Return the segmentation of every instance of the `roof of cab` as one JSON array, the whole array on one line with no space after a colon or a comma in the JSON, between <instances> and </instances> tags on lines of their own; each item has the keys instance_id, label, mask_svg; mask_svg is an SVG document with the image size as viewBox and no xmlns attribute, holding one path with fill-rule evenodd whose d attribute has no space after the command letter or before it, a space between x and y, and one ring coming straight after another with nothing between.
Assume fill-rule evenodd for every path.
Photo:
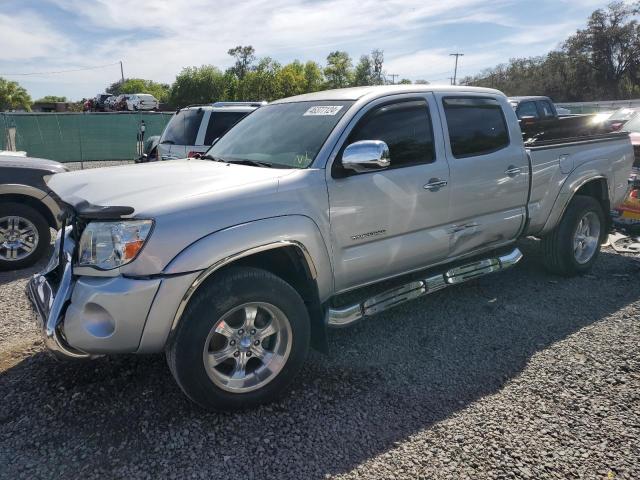
<instances>
[{"instance_id":1,"label":"roof of cab","mask_svg":"<svg viewBox=\"0 0 640 480\"><path fill-rule=\"evenodd\" d=\"M519 103L524 101L541 100L551 100L549 97L545 96L512 96L507 99L511 102L515 102Z\"/></svg>"},{"instance_id":2,"label":"roof of cab","mask_svg":"<svg viewBox=\"0 0 640 480\"><path fill-rule=\"evenodd\" d=\"M340 89L327 90L294 96L274 101L271 104L310 101L344 100L346 101L350 100L354 101L366 96L372 96L376 97L392 94L425 92L480 93L504 95L503 93L497 90L488 88L464 86L434 85L419 85L411 84L409 85L394 85L372 86L353 87Z\"/></svg>"}]
</instances>

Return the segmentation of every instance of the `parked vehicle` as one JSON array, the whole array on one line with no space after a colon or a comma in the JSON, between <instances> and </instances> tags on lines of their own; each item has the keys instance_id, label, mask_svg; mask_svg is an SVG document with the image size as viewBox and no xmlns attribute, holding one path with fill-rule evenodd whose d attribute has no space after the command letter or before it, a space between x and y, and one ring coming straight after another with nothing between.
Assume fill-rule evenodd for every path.
<instances>
[{"instance_id":1,"label":"parked vehicle","mask_svg":"<svg viewBox=\"0 0 640 480\"><path fill-rule=\"evenodd\" d=\"M54 161L10 154L0 152L0 270L9 270L27 267L33 265L47 252L51 242L50 228L58 229L60 225L57 219L60 210L55 196L46 185L45 179L54 174L67 171L66 167Z\"/></svg>"},{"instance_id":2,"label":"parked vehicle","mask_svg":"<svg viewBox=\"0 0 640 480\"><path fill-rule=\"evenodd\" d=\"M154 110L158 110L159 106L159 102L153 95L147 94L131 94L126 97L126 109L130 111L136 111L141 110L145 111Z\"/></svg>"},{"instance_id":3,"label":"parked vehicle","mask_svg":"<svg viewBox=\"0 0 640 480\"><path fill-rule=\"evenodd\" d=\"M104 110L107 111L114 111L116 106L116 100L117 96L111 95L105 99L104 102Z\"/></svg>"},{"instance_id":4,"label":"parked vehicle","mask_svg":"<svg viewBox=\"0 0 640 480\"><path fill-rule=\"evenodd\" d=\"M215 140L220 137L239 120L264 104L260 102L217 102L212 104L191 106L178 110L170 120L157 142L150 139L149 150L147 156L143 161L152 160L170 160L189 157L206 152Z\"/></svg>"},{"instance_id":5,"label":"parked vehicle","mask_svg":"<svg viewBox=\"0 0 640 480\"><path fill-rule=\"evenodd\" d=\"M103 94L97 94L95 98L93 103L93 107L95 111L105 111L106 109L105 103L107 99L111 97L111 95L106 93L101 93Z\"/></svg>"},{"instance_id":6,"label":"parked vehicle","mask_svg":"<svg viewBox=\"0 0 640 480\"><path fill-rule=\"evenodd\" d=\"M246 116L214 144L203 158L67 173L54 176L48 185L69 205L50 268L30 280L29 293L43 323L46 345L69 357L89 357L104 354L166 352L169 366L184 393L206 408L244 408L272 400L283 391L303 365L309 345L326 350L326 328L343 327L404 302L516 264L523 257L515 242L524 235L542 237L542 256L550 272L570 276L590 271L609 228L608 212L624 199L633 153L627 133L619 132L567 141L543 141L525 150L518 120L505 95L495 90L473 87L398 85L330 90L279 100Z\"/></svg>"},{"instance_id":7,"label":"parked vehicle","mask_svg":"<svg viewBox=\"0 0 640 480\"><path fill-rule=\"evenodd\" d=\"M613 129L608 123L599 121L595 115L579 115L559 116L557 109L549 97L541 96L523 96L519 97L509 97L509 102L515 111L518 118L525 141L532 140L554 140L609 132Z\"/></svg>"}]
</instances>

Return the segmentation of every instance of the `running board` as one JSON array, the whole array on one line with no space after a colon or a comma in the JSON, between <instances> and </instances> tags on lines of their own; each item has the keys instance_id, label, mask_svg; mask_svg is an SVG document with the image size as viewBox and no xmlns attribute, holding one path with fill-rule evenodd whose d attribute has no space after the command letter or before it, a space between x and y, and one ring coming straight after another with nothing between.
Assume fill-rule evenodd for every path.
<instances>
[{"instance_id":1,"label":"running board","mask_svg":"<svg viewBox=\"0 0 640 480\"><path fill-rule=\"evenodd\" d=\"M340 308L329 308L327 326L337 328L347 326L365 317L371 316L408 301L434 292L452 285L458 284L490 273L510 268L519 262L523 256L520 249L516 248L509 253L496 257L484 259L457 267L451 269L443 273L431 276L421 280L417 280L387 291L356 304Z\"/></svg>"}]
</instances>

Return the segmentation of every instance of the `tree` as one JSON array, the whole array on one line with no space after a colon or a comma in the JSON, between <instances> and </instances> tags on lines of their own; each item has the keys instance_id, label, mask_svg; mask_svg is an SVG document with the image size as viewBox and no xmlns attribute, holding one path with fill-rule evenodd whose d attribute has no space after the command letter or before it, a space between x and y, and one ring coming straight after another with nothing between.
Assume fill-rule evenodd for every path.
<instances>
[{"instance_id":1,"label":"tree","mask_svg":"<svg viewBox=\"0 0 640 480\"><path fill-rule=\"evenodd\" d=\"M371 59L368 55L362 55L357 65L356 65L353 77L353 86L361 86L374 85L376 80L376 76L374 71L374 67L373 63Z\"/></svg>"},{"instance_id":2,"label":"tree","mask_svg":"<svg viewBox=\"0 0 640 480\"><path fill-rule=\"evenodd\" d=\"M374 49L371 53L371 57L373 65L374 71L375 80L375 84L380 85L385 84L385 75L383 70L384 54L383 50L378 49Z\"/></svg>"},{"instance_id":3,"label":"tree","mask_svg":"<svg viewBox=\"0 0 640 480\"><path fill-rule=\"evenodd\" d=\"M302 94L306 92L305 67L302 63L297 60L285 66L276 73L277 90L278 94L285 97Z\"/></svg>"},{"instance_id":4,"label":"tree","mask_svg":"<svg viewBox=\"0 0 640 480\"><path fill-rule=\"evenodd\" d=\"M127 78L124 82L120 81L112 83L109 87L106 88L106 93L109 93L113 95L128 94L143 93L152 95L161 102L166 102L169 98L170 85L160 83L150 80L135 78Z\"/></svg>"},{"instance_id":5,"label":"tree","mask_svg":"<svg viewBox=\"0 0 640 480\"><path fill-rule=\"evenodd\" d=\"M333 51L327 57L327 65L324 70L327 88L343 88L348 86L352 81L353 74L352 67L353 67L351 58L346 51Z\"/></svg>"},{"instance_id":6,"label":"tree","mask_svg":"<svg viewBox=\"0 0 640 480\"><path fill-rule=\"evenodd\" d=\"M430 83L426 80L422 79L419 79L415 80L414 84L419 85L427 85Z\"/></svg>"},{"instance_id":7,"label":"tree","mask_svg":"<svg viewBox=\"0 0 640 480\"><path fill-rule=\"evenodd\" d=\"M6 80L0 77L0 111L23 109L29 111L31 110L31 105L32 101L27 91L15 81Z\"/></svg>"},{"instance_id":8,"label":"tree","mask_svg":"<svg viewBox=\"0 0 640 480\"><path fill-rule=\"evenodd\" d=\"M241 101L254 101L265 100L269 101L283 97L277 81L278 75L282 67L279 63L269 57L265 57L260 60L256 66L246 73L245 77L239 79L237 91L235 99Z\"/></svg>"},{"instance_id":9,"label":"tree","mask_svg":"<svg viewBox=\"0 0 640 480\"><path fill-rule=\"evenodd\" d=\"M255 48L249 45L250 46L237 46L231 49L229 49L227 53L231 56L235 58L235 65L229 69L242 81L250 69L252 64L255 60Z\"/></svg>"},{"instance_id":10,"label":"tree","mask_svg":"<svg viewBox=\"0 0 640 480\"><path fill-rule=\"evenodd\" d=\"M405 84L412 84L412 81L409 79L403 78L397 83L402 85Z\"/></svg>"},{"instance_id":11,"label":"tree","mask_svg":"<svg viewBox=\"0 0 640 480\"><path fill-rule=\"evenodd\" d=\"M227 99L228 78L217 67L210 65L204 65L200 67L186 67L179 73L171 87L169 97L169 102L172 106L181 108L187 105L209 103Z\"/></svg>"},{"instance_id":12,"label":"tree","mask_svg":"<svg viewBox=\"0 0 640 480\"><path fill-rule=\"evenodd\" d=\"M570 36L559 49L550 52L545 56L512 59L507 63L486 70L475 76L462 79L463 84L497 88L509 95L548 95L556 101L578 101L633 98L640 94L640 27L637 18L639 12L638 4L611 3L606 9L597 9L589 18L587 27Z\"/></svg>"},{"instance_id":13,"label":"tree","mask_svg":"<svg viewBox=\"0 0 640 480\"><path fill-rule=\"evenodd\" d=\"M63 96L47 95L35 101L34 103L43 102L67 102L67 97Z\"/></svg>"},{"instance_id":14,"label":"tree","mask_svg":"<svg viewBox=\"0 0 640 480\"><path fill-rule=\"evenodd\" d=\"M313 61L309 61L305 64L304 69L305 85L304 92L313 92L321 90L323 88L324 78L322 67L317 63Z\"/></svg>"},{"instance_id":15,"label":"tree","mask_svg":"<svg viewBox=\"0 0 640 480\"><path fill-rule=\"evenodd\" d=\"M623 79L627 75L637 81L640 59L640 29L635 18L639 11L638 4L627 4L623 2L615 2L608 5L607 10L599 9L593 12L589 19L586 29L577 31L574 35L568 38L564 45L565 51L585 63L596 72L596 79L603 89L605 95L611 99L615 99L619 97Z\"/></svg>"}]
</instances>

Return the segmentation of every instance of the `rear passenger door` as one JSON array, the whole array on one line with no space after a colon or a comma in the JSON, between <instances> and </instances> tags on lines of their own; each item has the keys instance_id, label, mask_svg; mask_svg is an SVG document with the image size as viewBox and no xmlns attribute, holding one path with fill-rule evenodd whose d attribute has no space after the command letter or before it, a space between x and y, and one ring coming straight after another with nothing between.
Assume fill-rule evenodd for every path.
<instances>
[{"instance_id":1,"label":"rear passenger door","mask_svg":"<svg viewBox=\"0 0 640 480\"><path fill-rule=\"evenodd\" d=\"M450 169L450 205L449 209L450 239L449 257L454 257L490 246L498 246L516 238L524 224L529 176L528 162L515 116L505 99L495 96L476 94L450 96L438 94L438 102L444 124L446 150Z\"/></svg>"}]
</instances>

